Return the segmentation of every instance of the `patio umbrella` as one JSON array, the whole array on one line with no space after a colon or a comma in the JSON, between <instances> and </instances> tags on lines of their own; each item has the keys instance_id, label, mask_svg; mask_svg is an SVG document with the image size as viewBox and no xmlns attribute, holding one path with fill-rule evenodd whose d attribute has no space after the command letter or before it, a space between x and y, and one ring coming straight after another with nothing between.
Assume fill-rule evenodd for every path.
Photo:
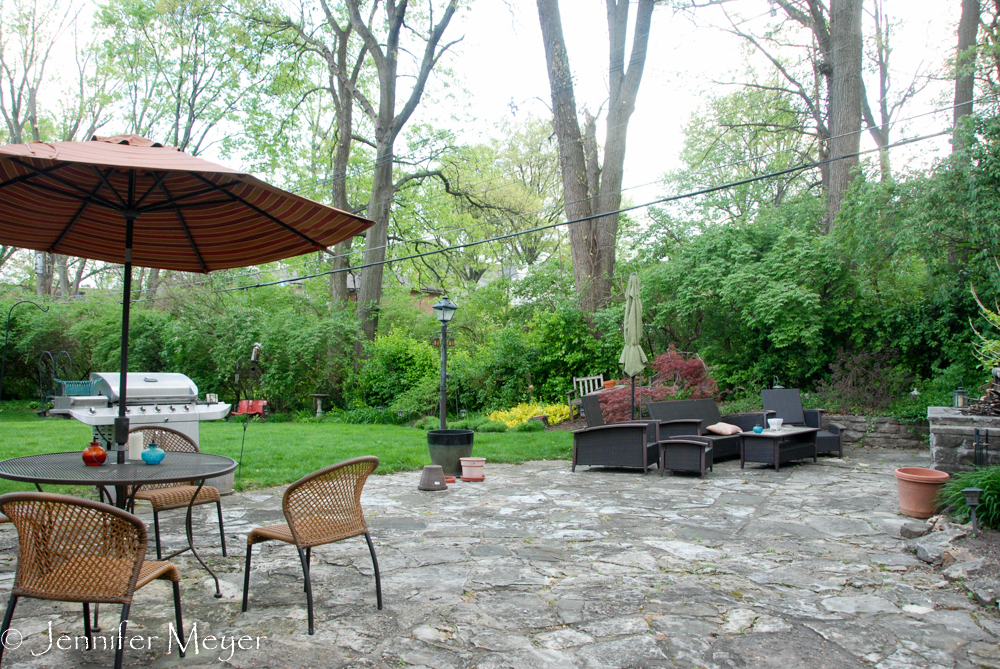
<instances>
[{"instance_id":1,"label":"patio umbrella","mask_svg":"<svg viewBox=\"0 0 1000 669\"><path fill-rule=\"evenodd\" d=\"M321 250L355 235L373 225L371 221L278 189L242 172L198 158L132 134L85 141L0 145L0 240L1 244L124 264L120 403L114 438L119 445L127 443L128 421L126 414L128 331L132 265L197 273L264 263Z\"/></svg>"},{"instance_id":2,"label":"patio umbrella","mask_svg":"<svg viewBox=\"0 0 1000 669\"><path fill-rule=\"evenodd\" d=\"M642 372L647 362L647 358L640 344L642 332L642 309L638 276L632 272L626 292L626 301L624 325L624 334L625 344L619 362L627 376L631 378L632 419L635 419L635 376Z\"/></svg>"}]
</instances>

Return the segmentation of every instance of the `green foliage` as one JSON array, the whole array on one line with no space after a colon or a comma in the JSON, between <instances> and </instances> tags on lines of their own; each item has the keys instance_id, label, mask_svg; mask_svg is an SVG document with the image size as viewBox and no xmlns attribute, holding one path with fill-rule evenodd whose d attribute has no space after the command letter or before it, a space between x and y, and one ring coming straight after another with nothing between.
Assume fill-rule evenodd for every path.
<instances>
[{"instance_id":1,"label":"green foliage","mask_svg":"<svg viewBox=\"0 0 1000 669\"><path fill-rule=\"evenodd\" d=\"M370 406L391 406L399 397L400 407L406 409L408 414L419 413L433 383L440 373L439 353L426 341L413 339L401 330L394 330L386 334L379 334L374 341L365 343L364 350L366 361L355 376L351 397L354 404Z\"/></svg>"},{"instance_id":2,"label":"green foliage","mask_svg":"<svg viewBox=\"0 0 1000 669\"><path fill-rule=\"evenodd\" d=\"M510 429L511 432L517 432L521 433L528 432L544 432L546 428L544 424L540 421L534 420L529 420Z\"/></svg>"},{"instance_id":3,"label":"green foliage","mask_svg":"<svg viewBox=\"0 0 1000 669\"><path fill-rule=\"evenodd\" d=\"M948 508L949 512L961 522L965 522L971 519L971 512L961 491L963 488L974 487L981 488L980 503L977 509L977 519L980 526L992 529L1000 529L1000 466L993 466L970 472L961 472L952 474L950 479L941 489L939 500L942 505Z\"/></svg>"},{"instance_id":4,"label":"green foliage","mask_svg":"<svg viewBox=\"0 0 1000 669\"><path fill-rule=\"evenodd\" d=\"M476 432L491 433L504 433L508 431L508 427L504 423L493 421L486 421L478 424L475 428Z\"/></svg>"}]
</instances>

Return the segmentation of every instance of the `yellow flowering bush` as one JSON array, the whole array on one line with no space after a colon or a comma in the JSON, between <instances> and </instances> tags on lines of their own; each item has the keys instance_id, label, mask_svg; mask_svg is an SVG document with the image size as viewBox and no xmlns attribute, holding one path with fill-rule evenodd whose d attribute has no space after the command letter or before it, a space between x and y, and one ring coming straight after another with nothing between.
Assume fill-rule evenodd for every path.
<instances>
[{"instance_id":1,"label":"yellow flowering bush","mask_svg":"<svg viewBox=\"0 0 1000 669\"><path fill-rule=\"evenodd\" d=\"M501 422L511 428L526 422L536 415L546 415L551 426L569 419L570 413L568 405L561 404L522 403L508 410L498 410L490 413L488 417L490 421Z\"/></svg>"}]
</instances>

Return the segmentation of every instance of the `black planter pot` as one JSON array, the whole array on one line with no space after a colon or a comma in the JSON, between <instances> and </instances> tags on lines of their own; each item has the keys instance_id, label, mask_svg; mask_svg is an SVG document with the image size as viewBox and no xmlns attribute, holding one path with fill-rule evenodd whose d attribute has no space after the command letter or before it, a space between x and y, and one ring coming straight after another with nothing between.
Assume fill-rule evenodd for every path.
<instances>
[{"instance_id":1,"label":"black planter pot","mask_svg":"<svg viewBox=\"0 0 1000 669\"><path fill-rule=\"evenodd\" d=\"M445 475L461 475L462 470L460 461L461 457L472 457L474 431L465 429L429 430L427 434L430 457L432 464L441 466Z\"/></svg>"}]
</instances>

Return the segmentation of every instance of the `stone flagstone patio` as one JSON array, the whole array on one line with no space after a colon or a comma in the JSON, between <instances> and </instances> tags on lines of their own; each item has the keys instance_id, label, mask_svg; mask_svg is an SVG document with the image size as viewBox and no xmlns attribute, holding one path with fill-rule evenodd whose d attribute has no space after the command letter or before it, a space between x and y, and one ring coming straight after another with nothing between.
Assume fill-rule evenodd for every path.
<instances>
[{"instance_id":1,"label":"stone flagstone patio","mask_svg":"<svg viewBox=\"0 0 1000 669\"><path fill-rule=\"evenodd\" d=\"M255 525L281 521L281 488L238 494L224 500L230 558L220 556L213 508L198 508L198 543L223 581L224 599L214 599L211 581L190 556L180 556L185 626L197 624L198 652L191 645L184 661L167 651L172 608L167 584L155 583L137 593L128 634L142 650L125 650L126 667L430 667L434 668L691 667L1000 667L1000 624L995 607L988 610L913 555L900 535L894 467L926 465L926 451L857 451L844 458L784 467L781 472L731 461L718 464L707 478L584 468L570 474L568 462L532 462L517 466L487 464L485 483L458 483L445 492L418 492L419 471L370 478L362 501L375 541L382 573L385 609L376 611L371 562L362 537L313 551L316 634L308 637L301 571L294 548L269 544L255 546L249 612L240 614L246 532ZM50 634L83 635L80 605L22 599L13 622L24 641L4 654L5 667L111 666L112 652L49 649ZM17 534L6 524L0 528L0 584L5 600L13 577ZM163 515L165 546L182 545L182 513ZM101 610L106 635L118 621L118 606ZM138 512L151 524L148 506Z\"/></svg>"}]
</instances>

